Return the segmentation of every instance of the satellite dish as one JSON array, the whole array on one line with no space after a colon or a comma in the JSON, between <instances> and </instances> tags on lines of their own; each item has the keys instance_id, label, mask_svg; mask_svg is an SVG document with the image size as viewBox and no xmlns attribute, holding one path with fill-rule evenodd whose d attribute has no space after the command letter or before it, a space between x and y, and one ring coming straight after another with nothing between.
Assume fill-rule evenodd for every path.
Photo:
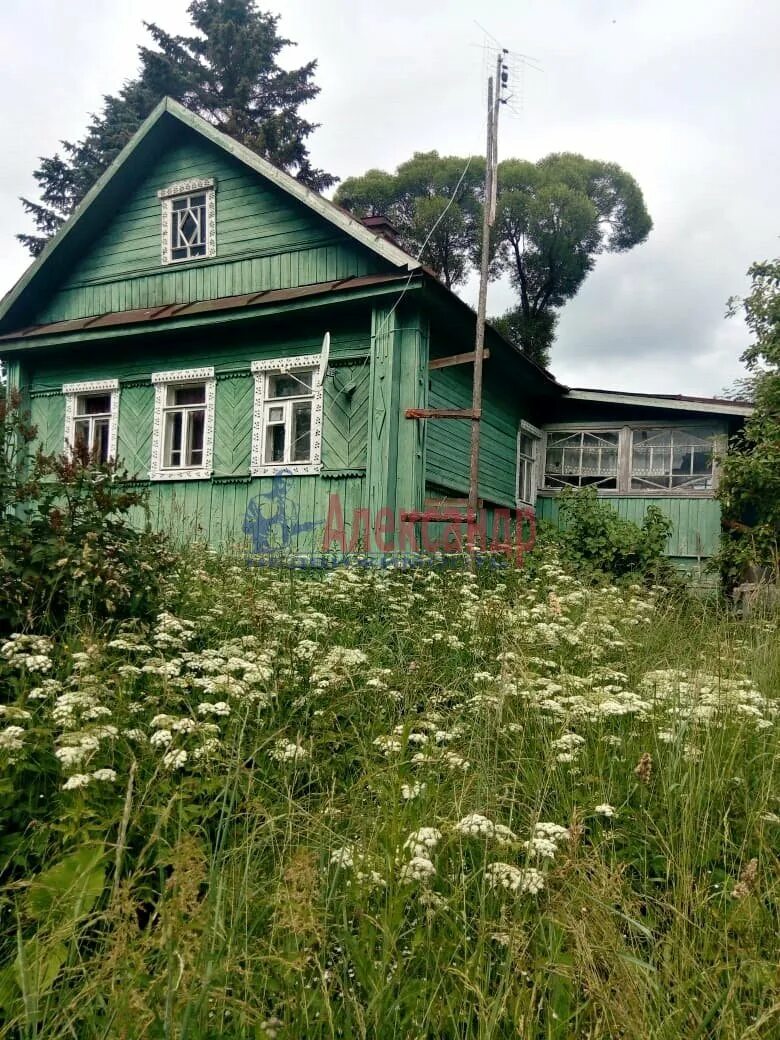
<instances>
[{"instance_id":1,"label":"satellite dish","mask_svg":"<svg viewBox=\"0 0 780 1040\"><path fill-rule=\"evenodd\" d=\"M330 332L325 332L322 344L318 377L318 386L322 388L326 375L329 362L330 344Z\"/></svg>"}]
</instances>

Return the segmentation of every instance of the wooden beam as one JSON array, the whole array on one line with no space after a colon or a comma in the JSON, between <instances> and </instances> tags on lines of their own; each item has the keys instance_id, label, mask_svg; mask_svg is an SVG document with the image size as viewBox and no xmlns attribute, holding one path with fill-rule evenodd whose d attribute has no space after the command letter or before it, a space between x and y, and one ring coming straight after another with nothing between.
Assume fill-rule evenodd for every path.
<instances>
[{"instance_id":1,"label":"wooden beam","mask_svg":"<svg viewBox=\"0 0 780 1040\"><path fill-rule=\"evenodd\" d=\"M474 517L460 514L456 511L442 511L432 510L430 511L410 511L402 512L400 517L402 521L411 523L426 522L453 523L462 523L467 524L476 522Z\"/></svg>"},{"instance_id":2,"label":"wooden beam","mask_svg":"<svg viewBox=\"0 0 780 1040\"><path fill-rule=\"evenodd\" d=\"M435 359L430 361L428 365L429 370L434 370L462 364L466 364L473 363L475 359L475 352L471 352L463 353ZM490 350L484 350L482 357L486 359L490 357Z\"/></svg>"},{"instance_id":3,"label":"wooden beam","mask_svg":"<svg viewBox=\"0 0 780 1040\"><path fill-rule=\"evenodd\" d=\"M406 410L405 415L406 419L458 419L479 420L480 414L472 409L435 409L411 408Z\"/></svg>"}]
</instances>

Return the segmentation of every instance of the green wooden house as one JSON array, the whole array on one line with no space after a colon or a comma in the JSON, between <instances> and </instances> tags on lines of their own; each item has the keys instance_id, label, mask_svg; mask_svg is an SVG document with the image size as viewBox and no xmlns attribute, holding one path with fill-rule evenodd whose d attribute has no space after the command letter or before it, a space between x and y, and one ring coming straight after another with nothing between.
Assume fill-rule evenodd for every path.
<instances>
[{"instance_id":1,"label":"green wooden house","mask_svg":"<svg viewBox=\"0 0 780 1040\"><path fill-rule=\"evenodd\" d=\"M462 356L473 349L475 313L395 243L380 221L358 221L172 101L164 100L0 306L0 349L10 385L23 391L44 449L57 452L83 439L99 456L120 458L137 483L148 486L155 523L185 538L304 554L361 550L382 554L437 546L443 525L428 525L429 511L461 508L468 488L469 421L410 417L409 411L470 408L472 367ZM498 540L501 512L521 504L553 519L561 487L595 485L625 516L639 518L651 500L675 522L668 553L686 567L697 566L716 549L720 523L712 449L743 421L747 408L723 401L567 389L488 328L480 464L487 541Z\"/></svg>"}]
</instances>

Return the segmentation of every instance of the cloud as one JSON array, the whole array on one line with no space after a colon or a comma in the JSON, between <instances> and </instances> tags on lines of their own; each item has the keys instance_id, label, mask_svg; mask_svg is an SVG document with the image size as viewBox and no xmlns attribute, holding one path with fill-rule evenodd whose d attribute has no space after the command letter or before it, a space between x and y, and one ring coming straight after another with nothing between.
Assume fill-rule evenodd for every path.
<instances>
[{"instance_id":1,"label":"cloud","mask_svg":"<svg viewBox=\"0 0 780 1040\"><path fill-rule=\"evenodd\" d=\"M723 319L725 299L746 289L745 272L751 261L778 254L777 185L780 181L780 138L772 129L774 99L780 94L780 67L775 52L780 32L780 6L765 0L652 0L527 0L494 0L488 5L462 0L380 2L376 0L278 0L281 31L299 44L282 55L289 67L317 58L320 95L305 114L322 125L309 142L315 163L343 177L374 167L392 168L419 149L466 155L484 149L485 36L474 20L482 22L509 48L532 55L543 71L520 71L511 84L521 113L501 112L500 155L535 159L554 150L571 150L620 163L640 181L655 225L648 242L625 255L601 257L576 298L562 312L552 369L568 384L669 392L713 393L735 378L748 336L742 322ZM144 40L142 20L154 20L173 33L187 29L186 0L94 0L87 15L59 0L4 0L0 57L5 152L0 177L0 282L4 292L29 261L12 236L26 225L16 196L33 193L37 156L53 154L61 137L78 137L103 93L115 91L136 69L135 46ZM491 286L489 311L494 314L513 303L510 287ZM475 299L473 280L463 295Z\"/></svg>"}]
</instances>

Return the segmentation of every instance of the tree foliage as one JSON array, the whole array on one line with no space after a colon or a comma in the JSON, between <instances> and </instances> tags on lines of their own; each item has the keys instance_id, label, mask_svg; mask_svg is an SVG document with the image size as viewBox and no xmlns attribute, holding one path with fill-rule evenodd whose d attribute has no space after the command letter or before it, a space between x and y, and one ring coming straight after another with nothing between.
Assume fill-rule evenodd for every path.
<instances>
[{"instance_id":1,"label":"tree foliage","mask_svg":"<svg viewBox=\"0 0 780 1040\"><path fill-rule=\"evenodd\" d=\"M383 215L396 227L401 246L432 269L448 288L463 284L469 272L480 227L480 193L484 178L484 159L479 157L463 158L439 155L436 151L416 153L392 173L376 169L369 170L365 175L345 179L336 192L335 201L359 217Z\"/></svg>"},{"instance_id":2,"label":"tree foliage","mask_svg":"<svg viewBox=\"0 0 780 1040\"><path fill-rule=\"evenodd\" d=\"M733 441L731 450L723 461L718 493L724 509L725 530L721 560L727 578L732 582L742 578L749 567L776 581L780 580L780 259L753 264L748 272L751 282L751 291L744 299L733 297L728 306L729 317L741 313L754 339L742 357L749 370L754 392L754 411L742 431Z\"/></svg>"},{"instance_id":3,"label":"tree foliage","mask_svg":"<svg viewBox=\"0 0 780 1040\"><path fill-rule=\"evenodd\" d=\"M300 117L299 108L320 93L313 80L316 61L288 71L277 65L280 52L292 43L278 34L279 17L259 10L254 0L193 0L188 9L195 36L172 36L154 23L144 23L156 46L139 48L140 68L138 77L124 85L117 95L105 95L101 112L91 117L85 136L78 142L61 141L62 152L41 160L34 175L40 190L40 201L21 199L39 234L16 236L36 256L165 95L171 96L240 142L297 177L303 183L319 191L335 183L335 178L311 165L306 140L317 126Z\"/></svg>"},{"instance_id":4,"label":"tree foliage","mask_svg":"<svg viewBox=\"0 0 780 1040\"><path fill-rule=\"evenodd\" d=\"M499 165L497 213L493 232L491 276L508 275L518 295L517 306L497 319L498 328L537 362L547 363L559 309L577 293L600 253L626 251L646 239L652 227L641 190L633 177L616 164L592 160L573 153L555 153L535 163L510 158ZM462 283L480 260L484 160L439 156L437 152L417 153L393 173L376 170L345 180L337 194L336 201L359 216L386 214L399 229L401 245L431 267L449 288ZM454 196L448 213L429 238L432 227Z\"/></svg>"},{"instance_id":5,"label":"tree foliage","mask_svg":"<svg viewBox=\"0 0 780 1040\"><path fill-rule=\"evenodd\" d=\"M590 160L573 153L554 153L536 163L510 159L500 164L498 175L499 190L495 234L498 271L507 273L519 296L519 310L524 321L520 341L531 349L545 333L538 320L555 312L577 293L601 252L624 252L646 239L653 224L636 181L616 164ZM555 325L548 325L546 346L550 347Z\"/></svg>"}]
</instances>

